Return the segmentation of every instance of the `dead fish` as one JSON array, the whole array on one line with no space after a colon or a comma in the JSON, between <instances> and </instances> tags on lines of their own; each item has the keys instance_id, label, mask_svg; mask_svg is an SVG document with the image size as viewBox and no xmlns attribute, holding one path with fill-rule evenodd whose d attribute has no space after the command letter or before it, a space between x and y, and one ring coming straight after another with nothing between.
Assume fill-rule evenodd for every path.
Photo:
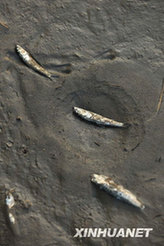
<instances>
[{"instance_id":1,"label":"dead fish","mask_svg":"<svg viewBox=\"0 0 164 246\"><path fill-rule=\"evenodd\" d=\"M39 73L41 73L42 74L50 79L52 79L52 74L42 67L32 56L33 55L31 55L19 45L16 45L16 50L19 55L26 65L28 66Z\"/></svg>"},{"instance_id":2,"label":"dead fish","mask_svg":"<svg viewBox=\"0 0 164 246\"><path fill-rule=\"evenodd\" d=\"M11 229L14 234L14 235L18 235L19 233L18 224L17 226L16 220L13 214L14 210L13 208L15 204L15 201L13 195L9 192L6 196L6 201L5 199L6 205L6 211L7 221L9 224L10 229Z\"/></svg>"},{"instance_id":3,"label":"dead fish","mask_svg":"<svg viewBox=\"0 0 164 246\"><path fill-rule=\"evenodd\" d=\"M73 111L79 116L83 119L84 119L91 122L95 123L99 125L109 126L116 127L127 127L131 124L126 123L122 123L108 118L104 117L103 116L92 112L81 108L75 107L73 107Z\"/></svg>"},{"instance_id":4,"label":"dead fish","mask_svg":"<svg viewBox=\"0 0 164 246\"><path fill-rule=\"evenodd\" d=\"M7 220L8 218L9 227L12 232L15 236L19 236L20 234L18 224L16 221L16 220L14 216L11 212L8 213L8 217Z\"/></svg>"},{"instance_id":5,"label":"dead fish","mask_svg":"<svg viewBox=\"0 0 164 246\"><path fill-rule=\"evenodd\" d=\"M138 200L136 196L128 190L126 189L121 185L116 184L112 179L104 175L93 174L92 176L91 174L91 181L100 187L100 189L102 189L104 190L113 196L120 200L122 200L138 208L143 209L146 207L142 204L142 202Z\"/></svg>"}]
</instances>

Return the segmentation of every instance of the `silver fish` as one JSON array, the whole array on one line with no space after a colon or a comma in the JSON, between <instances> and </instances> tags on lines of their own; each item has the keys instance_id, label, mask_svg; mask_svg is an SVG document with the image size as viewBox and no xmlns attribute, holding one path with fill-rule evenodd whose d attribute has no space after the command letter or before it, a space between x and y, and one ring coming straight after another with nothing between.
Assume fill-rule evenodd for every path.
<instances>
[{"instance_id":1,"label":"silver fish","mask_svg":"<svg viewBox=\"0 0 164 246\"><path fill-rule=\"evenodd\" d=\"M9 191L6 195L6 200L5 198L6 206L6 211L7 219L9 223L9 226L12 231L15 235L18 235L19 234L19 230L18 225L16 222L16 220L13 214L14 210L13 208L15 204L15 201L13 196Z\"/></svg>"},{"instance_id":2,"label":"silver fish","mask_svg":"<svg viewBox=\"0 0 164 246\"><path fill-rule=\"evenodd\" d=\"M108 118L104 117L103 116L92 112L81 108L75 107L73 107L73 110L77 115L86 120L97 124L100 125L116 127L127 127L130 125L127 123L122 123Z\"/></svg>"},{"instance_id":3,"label":"silver fish","mask_svg":"<svg viewBox=\"0 0 164 246\"><path fill-rule=\"evenodd\" d=\"M38 63L30 54L19 45L16 45L16 50L21 58L24 62L27 65L34 70L42 74L50 79L51 79L52 75L52 74L45 69L39 64Z\"/></svg>"},{"instance_id":4,"label":"silver fish","mask_svg":"<svg viewBox=\"0 0 164 246\"><path fill-rule=\"evenodd\" d=\"M10 211L8 214L8 216L9 228L10 228L12 232L15 236L19 236L20 234L20 233L19 229L18 224L14 216Z\"/></svg>"},{"instance_id":5,"label":"silver fish","mask_svg":"<svg viewBox=\"0 0 164 246\"><path fill-rule=\"evenodd\" d=\"M144 209L145 207L142 203L142 202L138 200L136 196L128 190L126 189L121 185L116 184L112 179L104 175L93 174L92 176L91 174L91 181L97 185L102 189L104 190L115 197L120 200L122 200L132 205L141 209Z\"/></svg>"}]
</instances>

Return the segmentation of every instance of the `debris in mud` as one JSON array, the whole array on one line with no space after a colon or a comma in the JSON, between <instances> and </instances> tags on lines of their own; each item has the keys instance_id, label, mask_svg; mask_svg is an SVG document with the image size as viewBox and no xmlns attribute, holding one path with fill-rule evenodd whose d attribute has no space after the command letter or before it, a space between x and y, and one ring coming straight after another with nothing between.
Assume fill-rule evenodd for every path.
<instances>
[{"instance_id":1,"label":"debris in mud","mask_svg":"<svg viewBox=\"0 0 164 246\"><path fill-rule=\"evenodd\" d=\"M116 50L110 48L102 52L95 56L95 59L101 58L102 59L107 59L114 60L117 56L118 58L119 54Z\"/></svg>"},{"instance_id":2,"label":"debris in mud","mask_svg":"<svg viewBox=\"0 0 164 246\"><path fill-rule=\"evenodd\" d=\"M97 142L95 142L94 141L95 145L99 146L101 145Z\"/></svg>"},{"instance_id":3,"label":"debris in mud","mask_svg":"<svg viewBox=\"0 0 164 246\"><path fill-rule=\"evenodd\" d=\"M10 148L12 147L12 143L6 143L6 145L9 149Z\"/></svg>"},{"instance_id":4,"label":"debris in mud","mask_svg":"<svg viewBox=\"0 0 164 246\"><path fill-rule=\"evenodd\" d=\"M19 122L23 121L21 120L23 119L19 116L15 118L17 119L16 120Z\"/></svg>"},{"instance_id":5,"label":"debris in mud","mask_svg":"<svg viewBox=\"0 0 164 246\"><path fill-rule=\"evenodd\" d=\"M8 25L5 23L1 21L0 20L0 25L6 28L7 29L9 29Z\"/></svg>"},{"instance_id":6,"label":"debris in mud","mask_svg":"<svg viewBox=\"0 0 164 246\"><path fill-rule=\"evenodd\" d=\"M23 154L27 154L28 152L28 147L27 149L26 145L23 144L21 147L22 147L22 150Z\"/></svg>"},{"instance_id":7,"label":"debris in mud","mask_svg":"<svg viewBox=\"0 0 164 246\"><path fill-rule=\"evenodd\" d=\"M6 145L8 148L11 148L13 144L13 142L7 142Z\"/></svg>"},{"instance_id":8,"label":"debris in mud","mask_svg":"<svg viewBox=\"0 0 164 246\"><path fill-rule=\"evenodd\" d=\"M159 101L157 107L157 113L159 113L161 106L164 92L164 80L163 78L161 92L160 91Z\"/></svg>"}]
</instances>

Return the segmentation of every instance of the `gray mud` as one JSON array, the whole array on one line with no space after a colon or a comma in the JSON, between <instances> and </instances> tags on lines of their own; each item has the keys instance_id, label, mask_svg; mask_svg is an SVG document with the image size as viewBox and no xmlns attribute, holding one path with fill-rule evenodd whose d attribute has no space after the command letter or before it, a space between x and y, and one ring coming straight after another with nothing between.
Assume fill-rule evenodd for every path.
<instances>
[{"instance_id":1,"label":"gray mud","mask_svg":"<svg viewBox=\"0 0 164 246\"><path fill-rule=\"evenodd\" d=\"M17 1L1 0L0 17L0 37L1 41L0 52L0 129L1 148L0 155L0 245L15 246L35 246L96 245L100 246L141 245L163 245L163 207L164 199L163 195L164 133L164 103L157 115L156 113L163 77L163 58L164 20L163 13L164 5L163 1L97 1L38 1ZM109 176L136 194L146 206L145 210L141 211L115 199L91 184L89 175L94 173L103 174ZM73 238L76 227L103 227L118 228L149 227L154 229L149 238ZM132 124L126 129L106 128L87 123L72 113L72 106L81 107L113 119ZM52 72L61 72L61 77L50 80L38 74L22 63L15 51L15 43L20 45L31 52L34 57L47 69ZM17 226L16 231L11 229L6 219L4 203L5 191L14 187L13 194L16 202L15 209L15 215Z\"/></svg>"}]
</instances>

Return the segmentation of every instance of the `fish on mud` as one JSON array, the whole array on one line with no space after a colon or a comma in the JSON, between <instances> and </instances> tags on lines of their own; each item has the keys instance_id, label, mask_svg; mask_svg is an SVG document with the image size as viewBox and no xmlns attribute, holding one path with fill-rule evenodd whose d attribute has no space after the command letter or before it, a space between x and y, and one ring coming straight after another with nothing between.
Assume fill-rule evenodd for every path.
<instances>
[{"instance_id":1,"label":"fish on mud","mask_svg":"<svg viewBox=\"0 0 164 246\"><path fill-rule=\"evenodd\" d=\"M99 186L99 187L118 199L126 202L138 208L142 209L146 208L145 207L140 200L138 200L136 196L128 190L126 189L121 185L116 184L112 179L104 175L93 174L92 176L91 174L91 182L92 182Z\"/></svg>"},{"instance_id":2,"label":"fish on mud","mask_svg":"<svg viewBox=\"0 0 164 246\"><path fill-rule=\"evenodd\" d=\"M9 226L14 234L14 235L18 235L19 233L18 224L17 226L16 220L13 214L14 210L13 212L14 209L13 208L15 204L15 201L13 195L9 192L10 193L6 194L5 204L6 206L6 210L7 220L9 224Z\"/></svg>"},{"instance_id":3,"label":"fish on mud","mask_svg":"<svg viewBox=\"0 0 164 246\"><path fill-rule=\"evenodd\" d=\"M16 50L19 55L25 64L34 70L43 75L49 78L50 79L52 79L52 74L42 67L32 56L32 55L25 50L19 45L16 45Z\"/></svg>"},{"instance_id":4,"label":"fish on mud","mask_svg":"<svg viewBox=\"0 0 164 246\"><path fill-rule=\"evenodd\" d=\"M98 125L106 126L117 127L122 127L124 128L129 126L131 124L127 123L124 123L116 121L115 120L104 117L103 116L92 112L78 107L73 107L73 111L80 117L81 117L81 118L94 123Z\"/></svg>"}]
</instances>

